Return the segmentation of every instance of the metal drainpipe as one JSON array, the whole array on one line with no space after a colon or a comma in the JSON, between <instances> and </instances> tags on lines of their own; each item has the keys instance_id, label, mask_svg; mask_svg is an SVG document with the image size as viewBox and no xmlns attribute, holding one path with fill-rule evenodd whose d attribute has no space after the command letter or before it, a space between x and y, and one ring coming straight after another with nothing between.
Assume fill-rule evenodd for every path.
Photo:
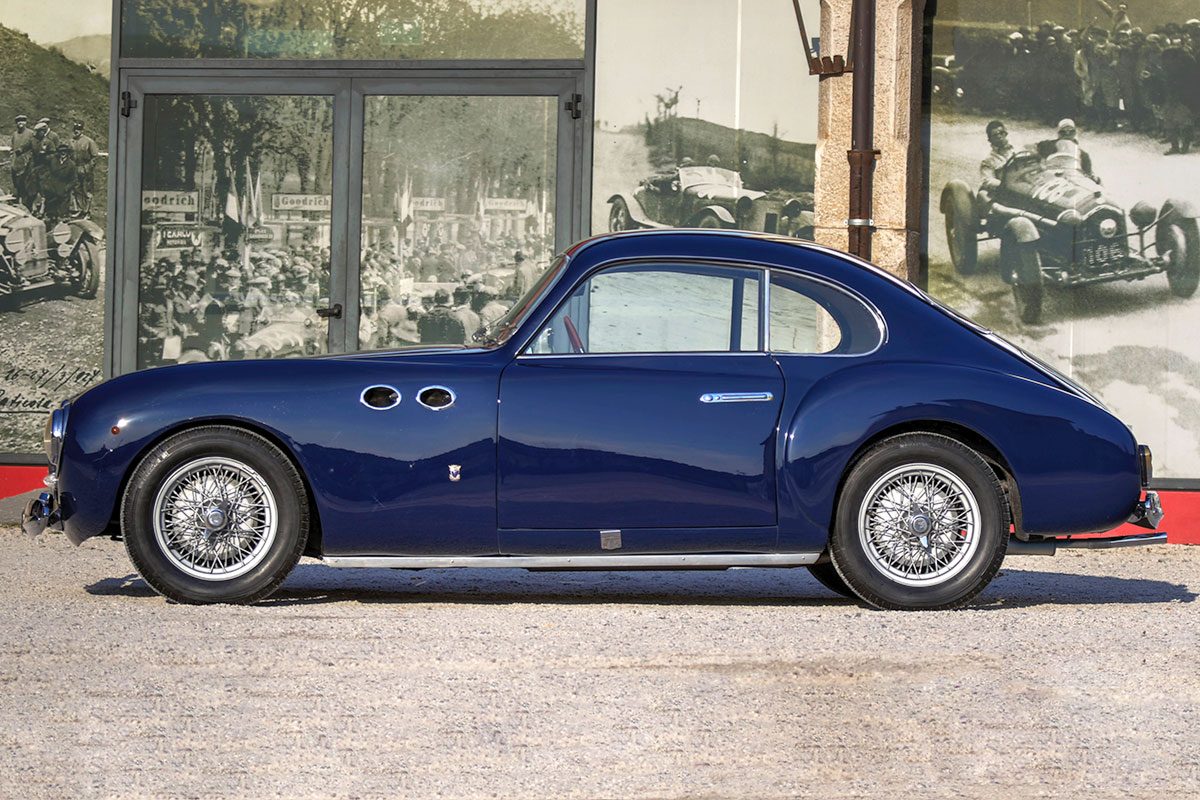
<instances>
[{"instance_id":1,"label":"metal drainpipe","mask_svg":"<svg viewBox=\"0 0 1200 800\"><path fill-rule=\"evenodd\" d=\"M875 0L853 0L853 16L855 27L853 34L852 134L851 148L848 152L850 173L848 234L849 253L870 261L872 253L872 204L874 163L880 152L873 147L875 36Z\"/></svg>"}]
</instances>

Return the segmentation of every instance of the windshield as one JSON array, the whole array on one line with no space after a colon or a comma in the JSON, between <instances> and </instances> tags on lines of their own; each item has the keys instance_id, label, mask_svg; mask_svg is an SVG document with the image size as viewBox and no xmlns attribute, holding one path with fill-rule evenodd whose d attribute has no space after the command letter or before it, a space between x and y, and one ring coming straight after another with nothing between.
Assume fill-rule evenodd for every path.
<instances>
[{"instance_id":1,"label":"windshield","mask_svg":"<svg viewBox=\"0 0 1200 800\"><path fill-rule=\"evenodd\" d=\"M685 188L692 186L707 184L727 185L740 188L740 174L734 171L717 167L703 166L705 167L680 167L679 172L680 187Z\"/></svg>"},{"instance_id":2,"label":"windshield","mask_svg":"<svg viewBox=\"0 0 1200 800\"><path fill-rule=\"evenodd\" d=\"M564 254L558 257L533 284L529 290L501 317L489 326L476 333L473 338L485 347L497 347L503 345L516 331L529 314L537 305L562 272L569 258Z\"/></svg>"}]
</instances>

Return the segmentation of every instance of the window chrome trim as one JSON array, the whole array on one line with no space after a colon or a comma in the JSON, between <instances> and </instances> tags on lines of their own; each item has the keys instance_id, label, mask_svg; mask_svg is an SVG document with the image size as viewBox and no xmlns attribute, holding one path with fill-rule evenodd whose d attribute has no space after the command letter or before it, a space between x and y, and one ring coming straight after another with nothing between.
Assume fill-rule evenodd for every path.
<instances>
[{"instance_id":1,"label":"window chrome trim","mask_svg":"<svg viewBox=\"0 0 1200 800\"><path fill-rule=\"evenodd\" d=\"M457 398L456 393L447 386L434 384L426 386L417 391L415 396L419 405L431 411L438 412L444 411L455 405ZM450 402L442 406L432 406L428 404L422 399L422 395L426 392L432 390L441 390L447 392L450 396Z\"/></svg>"},{"instance_id":2,"label":"window chrome trim","mask_svg":"<svg viewBox=\"0 0 1200 800\"><path fill-rule=\"evenodd\" d=\"M373 384L364 388L360 394L359 401L364 406L373 411L387 411L399 406L403 398L402 394L396 387L386 384ZM387 406L376 406L369 404L366 400L366 394L370 391L375 389L388 389L392 391L396 394L396 398L395 402Z\"/></svg>"}]
</instances>

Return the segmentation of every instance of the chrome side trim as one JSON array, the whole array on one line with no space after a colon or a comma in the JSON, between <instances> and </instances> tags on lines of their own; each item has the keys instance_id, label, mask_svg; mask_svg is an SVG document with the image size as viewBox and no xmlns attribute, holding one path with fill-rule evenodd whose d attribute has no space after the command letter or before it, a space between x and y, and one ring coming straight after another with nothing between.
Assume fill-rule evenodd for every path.
<instances>
[{"instance_id":1,"label":"chrome side trim","mask_svg":"<svg viewBox=\"0 0 1200 800\"><path fill-rule=\"evenodd\" d=\"M626 568L653 568L791 567L808 565L817 562L820 552L760 554L692 554L541 556L326 556L323 561L327 566L339 568L445 569L451 568L619 569Z\"/></svg>"},{"instance_id":2,"label":"chrome side trim","mask_svg":"<svg viewBox=\"0 0 1200 800\"><path fill-rule=\"evenodd\" d=\"M718 392L702 394L699 399L701 403L709 404L714 403L757 402L768 402L774 399L773 393L764 391L762 392Z\"/></svg>"}]
</instances>

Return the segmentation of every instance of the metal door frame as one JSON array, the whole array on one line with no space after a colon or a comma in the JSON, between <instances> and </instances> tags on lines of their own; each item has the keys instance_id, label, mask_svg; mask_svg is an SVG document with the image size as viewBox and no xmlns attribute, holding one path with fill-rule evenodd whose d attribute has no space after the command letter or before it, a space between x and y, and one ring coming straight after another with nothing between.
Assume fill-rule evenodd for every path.
<instances>
[{"instance_id":1,"label":"metal door frame","mask_svg":"<svg viewBox=\"0 0 1200 800\"><path fill-rule=\"evenodd\" d=\"M117 201L112 218L107 271L111 286L109 375L122 374L137 369L137 349L143 125L146 95L191 95L329 96L333 98L333 163L330 243L329 304L342 303L343 317L329 320L328 351L349 352L357 349L365 102L365 95L411 96L527 96L555 98L558 111L556 151L555 246L560 251L589 230L588 203L591 132L591 103L584 102L582 115L576 119L566 105L574 94L586 96L591 90L585 69L565 68L535 70L485 69L338 69L310 70L264 69L248 75L245 69L181 70L152 67L121 71L118 89L130 105L127 117L118 111L118 138L122 159L116 170Z\"/></svg>"}]
</instances>

